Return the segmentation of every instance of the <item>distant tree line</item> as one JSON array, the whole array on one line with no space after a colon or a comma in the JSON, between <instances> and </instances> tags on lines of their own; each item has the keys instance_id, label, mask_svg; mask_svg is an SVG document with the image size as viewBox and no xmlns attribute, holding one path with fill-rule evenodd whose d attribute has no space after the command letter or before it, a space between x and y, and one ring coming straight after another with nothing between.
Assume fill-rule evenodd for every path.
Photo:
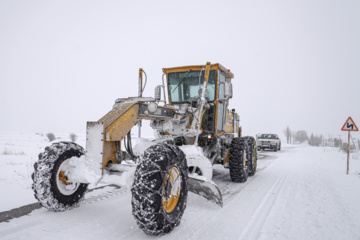
<instances>
[{"instance_id":1,"label":"distant tree line","mask_svg":"<svg viewBox=\"0 0 360 240\"><path fill-rule=\"evenodd\" d=\"M324 139L322 135L315 135L312 133L308 142L310 146L323 146L323 141Z\"/></svg>"},{"instance_id":2,"label":"distant tree line","mask_svg":"<svg viewBox=\"0 0 360 240\"><path fill-rule=\"evenodd\" d=\"M46 135L49 141L51 142L55 140L56 138L54 133L47 133ZM71 133L70 132L69 137L72 142L76 142L76 141L78 137L75 133Z\"/></svg>"},{"instance_id":3,"label":"distant tree line","mask_svg":"<svg viewBox=\"0 0 360 240\"><path fill-rule=\"evenodd\" d=\"M305 142L309 140L309 138L306 131L304 130L295 131L291 131L290 127L288 125L286 128L283 132L286 137L288 145L289 144L300 144Z\"/></svg>"},{"instance_id":4,"label":"distant tree line","mask_svg":"<svg viewBox=\"0 0 360 240\"><path fill-rule=\"evenodd\" d=\"M341 139L342 138L330 137L326 138L321 134L319 135L311 133L310 138L308 135L306 131L305 130L301 130L295 131L291 130L289 126L287 126L283 131L283 132L286 137L286 139L288 144L299 144L306 143L306 142L311 146L326 146L343 148L343 144L344 144ZM360 139L358 139L357 142L358 147L360 150ZM355 147L354 143L352 147ZM345 143L346 145L347 147L347 143Z\"/></svg>"}]
</instances>

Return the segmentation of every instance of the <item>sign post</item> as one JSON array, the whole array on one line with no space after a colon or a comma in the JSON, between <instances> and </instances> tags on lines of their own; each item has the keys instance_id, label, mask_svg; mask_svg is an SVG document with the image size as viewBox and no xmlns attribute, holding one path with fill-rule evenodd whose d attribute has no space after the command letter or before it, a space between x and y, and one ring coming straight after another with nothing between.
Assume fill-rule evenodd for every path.
<instances>
[{"instance_id":1,"label":"sign post","mask_svg":"<svg viewBox=\"0 0 360 240\"><path fill-rule=\"evenodd\" d=\"M347 175L349 172L349 164L350 146L350 132L353 131L359 131L359 130L355 123L352 119L353 118L349 117L343 126L341 130L342 131L348 131L348 140L347 157Z\"/></svg>"}]
</instances>

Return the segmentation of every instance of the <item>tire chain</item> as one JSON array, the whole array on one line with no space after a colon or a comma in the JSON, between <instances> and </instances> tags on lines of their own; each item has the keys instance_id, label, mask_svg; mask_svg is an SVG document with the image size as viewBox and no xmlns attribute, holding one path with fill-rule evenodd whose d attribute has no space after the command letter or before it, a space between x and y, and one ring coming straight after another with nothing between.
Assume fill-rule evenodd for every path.
<instances>
[{"instance_id":1,"label":"tire chain","mask_svg":"<svg viewBox=\"0 0 360 240\"><path fill-rule=\"evenodd\" d=\"M232 181L234 182L238 182L242 183L247 181L248 173L247 174L247 169L244 169L244 160L243 162L244 155L247 152L248 146L246 138L234 138L231 143L230 156L229 155L230 176Z\"/></svg>"},{"instance_id":2,"label":"tire chain","mask_svg":"<svg viewBox=\"0 0 360 240\"><path fill-rule=\"evenodd\" d=\"M79 202L84 201L84 195L82 195L78 201L70 205L59 202L54 196L53 192L51 190L51 180L53 168L61 154L67 151L72 150L79 151L82 156L84 153L84 149L80 146L76 144L69 142L60 142L52 144L50 147L46 147L44 152L39 154L39 159L34 165L34 171L31 176L33 181L32 188L33 189L35 198L39 201L42 206L50 210L55 211L63 211L72 209L79 206Z\"/></svg>"},{"instance_id":3,"label":"tire chain","mask_svg":"<svg viewBox=\"0 0 360 240\"><path fill-rule=\"evenodd\" d=\"M254 162L253 163L254 146L255 144L255 150L256 152L256 142L254 145L255 140L253 137L249 136L245 137L245 138L247 141L248 145L247 158L248 172L248 176L252 176L255 175L256 169L256 158ZM256 156L257 158L256 154L255 152L255 158Z\"/></svg>"},{"instance_id":4,"label":"tire chain","mask_svg":"<svg viewBox=\"0 0 360 240\"><path fill-rule=\"evenodd\" d=\"M134 183L132 187L132 203L133 213L138 225L147 235L158 236L171 232L174 228L180 224L181 218L186 207L186 199L187 195L186 180L184 177L187 176L187 167L184 153L178 148L170 144L158 144L151 147L144 152L144 157L136 170ZM168 217L174 213L167 215L162 205L163 186L163 182L169 170L168 167L170 162L173 162L178 169L185 171L185 176L182 176L185 188L185 192L182 196L182 203L180 199L178 205L174 211L175 218Z\"/></svg>"}]
</instances>

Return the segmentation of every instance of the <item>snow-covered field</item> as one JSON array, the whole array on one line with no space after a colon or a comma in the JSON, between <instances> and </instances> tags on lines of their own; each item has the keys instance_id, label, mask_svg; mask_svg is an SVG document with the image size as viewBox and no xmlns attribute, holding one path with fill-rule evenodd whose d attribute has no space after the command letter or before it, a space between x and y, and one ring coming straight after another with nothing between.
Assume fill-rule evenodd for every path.
<instances>
[{"instance_id":1,"label":"snow-covered field","mask_svg":"<svg viewBox=\"0 0 360 240\"><path fill-rule=\"evenodd\" d=\"M228 170L220 166L215 166L213 180L220 188L223 194L224 206L220 207L195 194L189 193L187 208L180 225L170 234L160 239L305 239L360 239L360 154L353 154L350 160L350 173L346 176L346 154L332 148L320 148L305 146L283 146L280 152L259 151L258 172L245 183L239 184L230 182ZM28 215L0 223L0 239L149 239L155 239L146 235L138 228L131 214L131 192L127 189L119 189L108 187L88 193L80 207L67 212L55 213L42 209L35 210ZM45 135L30 133L0 133L0 213L28 204L36 202L31 189L31 175L38 153L50 144ZM56 134L58 141L69 141L69 134ZM84 137L80 136L77 143L84 145Z\"/></svg>"}]
</instances>

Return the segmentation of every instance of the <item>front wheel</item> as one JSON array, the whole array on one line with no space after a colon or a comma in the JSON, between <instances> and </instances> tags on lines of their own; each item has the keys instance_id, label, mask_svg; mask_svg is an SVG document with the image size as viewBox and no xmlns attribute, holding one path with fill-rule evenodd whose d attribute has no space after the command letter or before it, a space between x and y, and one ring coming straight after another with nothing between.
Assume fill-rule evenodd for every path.
<instances>
[{"instance_id":1,"label":"front wheel","mask_svg":"<svg viewBox=\"0 0 360 240\"><path fill-rule=\"evenodd\" d=\"M179 225L183 214L185 210L188 190L187 185L187 180L188 170L185 155L178 147L168 144L160 144L149 147L145 152L143 159L137 167L135 174L134 182L131 190L132 194L132 212L138 225L147 235L158 236L166 234L172 231L175 227Z\"/></svg>"},{"instance_id":2,"label":"front wheel","mask_svg":"<svg viewBox=\"0 0 360 240\"><path fill-rule=\"evenodd\" d=\"M72 142L58 142L60 143L55 143L50 146L45 148L45 151L39 154L39 160L34 165L34 170L32 177L33 182L32 187L35 197L40 203L41 205L49 210L56 211L62 211L69 210L75 207L79 206L79 202L83 200L88 184L67 182L67 176L66 176L69 170L69 162L70 158L74 157L78 158L85 153L82 147Z\"/></svg>"}]
</instances>

